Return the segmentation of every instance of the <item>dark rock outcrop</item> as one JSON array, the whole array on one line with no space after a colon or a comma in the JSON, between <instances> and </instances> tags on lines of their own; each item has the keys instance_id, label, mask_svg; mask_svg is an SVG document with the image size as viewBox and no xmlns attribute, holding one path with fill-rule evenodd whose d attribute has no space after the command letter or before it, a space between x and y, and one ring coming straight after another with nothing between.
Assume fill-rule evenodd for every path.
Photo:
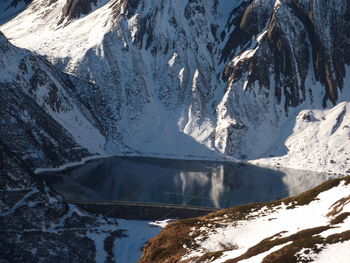
<instances>
[{"instance_id":1,"label":"dark rock outcrop","mask_svg":"<svg viewBox=\"0 0 350 263\"><path fill-rule=\"evenodd\" d=\"M81 16L89 14L93 9L101 0L67 0L64 6L63 6L61 18L58 22L58 25L62 24L65 20L67 23L65 24L68 24L71 20L80 18Z\"/></svg>"},{"instance_id":2,"label":"dark rock outcrop","mask_svg":"<svg viewBox=\"0 0 350 263\"><path fill-rule=\"evenodd\" d=\"M232 85L243 78L245 72L249 72L248 80L248 88L258 81L260 88L270 89L275 95L277 103L284 103L284 107L287 114L289 108L295 108L307 99L313 100L313 92L306 82L307 75L312 71L316 81L319 81L325 90L323 101L323 107L336 103L339 97L339 93L344 88L345 66L350 64L349 40L350 33L348 28L350 4L344 0L342 8L335 7L340 3L336 1L301 1L291 0L282 2L278 8L268 7L270 13L266 13L266 9L252 3L246 9L240 21L240 27L234 30L232 34L240 33L239 38L245 43L244 39L251 39L259 34L264 34L262 29L266 26L266 33L257 44L253 45L248 41L248 46L257 50L254 55L233 65L228 64L222 77ZM226 45L231 47L231 54L223 53L223 60L235 54L236 47L230 43L237 43L230 38ZM247 29L242 33L242 26Z\"/></svg>"}]
</instances>

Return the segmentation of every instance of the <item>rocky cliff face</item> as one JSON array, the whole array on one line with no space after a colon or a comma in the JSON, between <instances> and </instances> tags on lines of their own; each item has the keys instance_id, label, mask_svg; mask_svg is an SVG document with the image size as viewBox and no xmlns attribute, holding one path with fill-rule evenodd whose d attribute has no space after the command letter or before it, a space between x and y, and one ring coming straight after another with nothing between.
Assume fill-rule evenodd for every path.
<instances>
[{"instance_id":1,"label":"rocky cliff face","mask_svg":"<svg viewBox=\"0 0 350 263\"><path fill-rule=\"evenodd\" d=\"M349 98L349 30L346 26L349 20L349 3L345 1L302 0L230 1L180 1L160 0L152 3L142 0L78 1L51 1L49 5L43 5L41 1L35 1L21 14L0 28L18 45L24 46L48 57L51 62L70 74L75 85L73 90L96 117L107 140L105 149L112 154L139 153L146 155L191 156L213 158L228 156L238 159L256 159L274 154L275 144L282 144L289 135L293 134L293 124L300 110L323 110ZM77 84L79 79L90 82L90 88ZM46 14L41 19L36 18L39 13ZM31 31L26 28L23 24L30 25Z\"/></svg>"},{"instance_id":2,"label":"rocky cliff face","mask_svg":"<svg viewBox=\"0 0 350 263\"><path fill-rule=\"evenodd\" d=\"M231 85L237 83L240 79L247 80L245 87L247 90L257 82L261 88L269 89L273 88L277 103L281 103L287 113L289 108L296 107L308 99L313 102L314 93L313 88L307 81L308 77L321 84L324 89L324 95L322 99L322 106L326 108L328 104L335 104L343 90L346 73L345 66L349 64L349 29L339 25L345 25L349 18L350 9L346 2L318 1L285 1L273 3L267 8L265 2L252 2L246 10L239 24L239 29L233 32L230 39L226 45L230 46L233 53L223 54L223 60L234 57L238 45L248 45L251 38L259 36L258 41L252 50L253 54L249 59L237 60L228 65L223 76ZM272 14L263 15L260 23L249 21L250 17L257 18L261 12L266 12L266 10L273 10ZM246 37L247 41L241 44L235 40L235 36L239 38L239 34L245 36L250 33L250 37ZM249 71L247 78L242 75Z\"/></svg>"},{"instance_id":3,"label":"rocky cliff face","mask_svg":"<svg viewBox=\"0 0 350 263\"><path fill-rule=\"evenodd\" d=\"M249 115L253 112L257 119L262 122L269 122L278 129L282 128L280 123L299 108L325 108L333 105L342 100L347 100L346 91L349 84L346 80L347 68L349 61L349 30L345 27L338 26L347 24L349 17L349 4L344 1L342 3L329 1L267 1L253 1L248 5L243 14L236 22L237 26L232 30L222 54L222 61L228 61L222 76L227 85L227 100L223 103L224 117L230 119L240 117L249 121L255 117L242 113L242 108L246 108ZM241 139L242 135L231 137L227 136L223 138L228 152L234 153L240 145L231 143ZM272 118L268 116L264 117L262 112L268 113ZM247 97L250 102L242 104ZM262 106L261 111L253 110Z\"/></svg>"}]
</instances>

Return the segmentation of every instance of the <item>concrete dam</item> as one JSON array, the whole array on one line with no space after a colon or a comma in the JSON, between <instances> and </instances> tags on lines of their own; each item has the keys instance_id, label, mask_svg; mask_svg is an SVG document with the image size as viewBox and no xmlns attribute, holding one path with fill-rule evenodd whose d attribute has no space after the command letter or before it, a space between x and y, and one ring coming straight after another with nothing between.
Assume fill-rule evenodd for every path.
<instances>
[{"instance_id":1,"label":"concrete dam","mask_svg":"<svg viewBox=\"0 0 350 263\"><path fill-rule=\"evenodd\" d=\"M121 201L106 202L102 201L82 201L66 200L70 203L74 204L83 210L93 213L101 214L107 217L119 218L133 220L163 220L167 218L180 219L185 219L194 217L203 216L213 212L217 211L217 209L213 208L189 206L168 204L156 203L129 202Z\"/></svg>"}]
</instances>

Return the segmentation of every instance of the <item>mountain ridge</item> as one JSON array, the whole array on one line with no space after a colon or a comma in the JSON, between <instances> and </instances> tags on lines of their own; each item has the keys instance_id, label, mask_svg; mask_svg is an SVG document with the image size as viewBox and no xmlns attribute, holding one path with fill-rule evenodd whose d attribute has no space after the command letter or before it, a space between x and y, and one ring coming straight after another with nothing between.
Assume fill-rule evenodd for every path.
<instances>
[{"instance_id":1,"label":"mountain ridge","mask_svg":"<svg viewBox=\"0 0 350 263\"><path fill-rule=\"evenodd\" d=\"M109 154L120 155L132 152L136 154L166 156L194 156L215 159L227 157L239 160L252 160L267 159L272 155L279 155L281 151L275 151L276 143L288 155L288 150L284 143L299 127L292 127L290 123L297 124L296 118L305 110L314 115L321 110L325 113L335 105L349 99L349 44L347 40L350 36L347 27L336 26L346 23L350 10L346 1L339 3L332 1L239 1L234 3L230 1L190 1L186 3L162 0L152 4L141 1L55 1L48 7L35 0L13 20L0 27L15 43L44 55L55 65L70 75L73 81L83 80L93 84L89 89L76 84L75 92L97 118L106 139L105 149ZM20 24L31 24L31 32L18 26ZM338 167L333 168L328 165L321 170L340 171ZM82 4L89 6L86 12L80 13ZM304 163L302 169L315 169ZM298 155L292 144L291 151ZM46 15L37 19L40 12ZM289 166L293 165L286 161L283 165ZM270 158L270 163L277 163Z\"/></svg>"}]
</instances>

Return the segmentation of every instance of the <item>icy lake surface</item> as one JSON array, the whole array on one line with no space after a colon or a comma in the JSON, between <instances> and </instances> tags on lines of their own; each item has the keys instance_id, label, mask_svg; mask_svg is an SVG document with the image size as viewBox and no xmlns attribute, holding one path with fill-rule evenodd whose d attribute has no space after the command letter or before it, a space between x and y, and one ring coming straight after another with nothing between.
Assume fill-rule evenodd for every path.
<instances>
[{"instance_id":1,"label":"icy lake surface","mask_svg":"<svg viewBox=\"0 0 350 263\"><path fill-rule=\"evenodd\" d=\"M47 172L41 175L50 186L69 200L80 201L122 201L139 202L162 203L223 208L231 207L240 204L276 200L303 192L335 176L333 175L284 168L274 169L245 164L229 162L218 162L183 160L177 160L137 157L112 157L91 161L78 167L70 168L60 172Z\"/></svg>"}]
</instances>

